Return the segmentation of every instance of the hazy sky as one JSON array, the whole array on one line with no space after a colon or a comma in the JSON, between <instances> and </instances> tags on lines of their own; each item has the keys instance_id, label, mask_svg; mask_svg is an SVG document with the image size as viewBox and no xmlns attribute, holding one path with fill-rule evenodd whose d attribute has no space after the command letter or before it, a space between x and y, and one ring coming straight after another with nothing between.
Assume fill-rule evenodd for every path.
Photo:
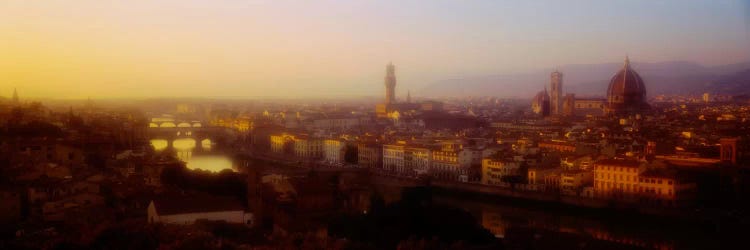
<instances>
[{"instance_id":1,"label":"hazy sky","mask_svg":"<svg viewBox=\"0 0 750 250\"><path fill-rule=\"evenodd\" d=\"M112 97L202 96L209 97L378 95L383 91L384 66L391 60L397 65L398 95L420 88L436 80L459 76L520 72L577 63L620 62L626 53L636 62L686 60L712 65L740 62L750 59L749 9L747 1L712 0L634 1L558 1L458 1L292 1L228 0L190 1L131 0L125 1L93 0L0 0L0 96L9 96L15 86L23 97L57 97L61 98Z\"/></svg>"}]
</instances>

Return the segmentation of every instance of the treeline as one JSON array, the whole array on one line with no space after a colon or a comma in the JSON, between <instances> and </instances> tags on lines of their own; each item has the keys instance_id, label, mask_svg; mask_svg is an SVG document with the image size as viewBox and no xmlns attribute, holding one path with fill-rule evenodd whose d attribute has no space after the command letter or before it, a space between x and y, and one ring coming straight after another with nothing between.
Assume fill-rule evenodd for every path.
<instances>
[{"instance_id":1,"label":"treeline","mask_svg":"<svg viewBox=\"0 0 750 250\"><path fill-rule=\"evenodd\" d=\"M343 215L333 219L329 224L329 234L335 237L349 239L357 248L380 249L395 249L399 248L418 249L503 249L502 242L498 241L492 234L477 223L475 218L467 212L457 208L433 204L432 199L432 191L428 188L413 188L404 190L401 201L386 205L381 197L374 195L371 199L371 208L366 214L354 215Z\"/></svg>"},{"instance_id":2,"label":"treeline","mask_svg":"<svg viewBox=\"0 0 750 250\"><path fill-rule=\"evenodd\" d=\"M168 166L163 169L160 177L162 184L175 187L184 190L198 191L208 193L213 195L228 196L232 196L244 201L246 200L247 188L246 175L237 173L227 169L218 173L200 170L190 170L182 165L174 165Z\"/></svg>"},{"instance_id":3,"label":"treeline","mask_svg":"<svg viewBox=\"0 0 750 250\"><path fill-rule=\"evenodd\" d=\"M10 123L4 127L0 127L0 138L10 138L14 137L29 138L37 138L41 137L56 138L62 137L64 134L61 128L53 124L41 121L33 121L23 124L18 124Z\"/></svg>"}]
</instances>

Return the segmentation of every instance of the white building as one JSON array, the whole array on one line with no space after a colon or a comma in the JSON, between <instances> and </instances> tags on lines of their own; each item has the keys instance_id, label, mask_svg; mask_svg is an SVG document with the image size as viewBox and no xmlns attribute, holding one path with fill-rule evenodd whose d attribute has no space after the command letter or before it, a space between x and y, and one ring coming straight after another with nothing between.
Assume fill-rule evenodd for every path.
<instances>
[{"instance_id":1,"label":"white building","mask_svg":"<svg viewBox=\"0 0 750 250\"><path fill-rule=\"evenodd\" d=\"M404 157L405 169L404 174L420 174L429 172L432 164L432 156L431 151L429 148L418 146L411 146L405 148L405 153Z\"/></svg>"},{"instance_id":2,"label":"white building","mask_svg":"<svg viewBox=\"0 0 750 250\"><path fill-rule=\"evenodd\" d=\"M345 141L337 139L327 139L323 141L324 159L327 162L335 164L340 164L344 163L346 145Z\"/></svg>"},{"instance_id":3,"label":"white building","mask_svg":"<svg viewBox=\"0 0 750 250\"><path fill-rule=\"evenodd\" d=\"M323 157L323 141L321 139L303 135L295 137L293 141L294 154L297 158L305 160L315 160L319 159Z\"/></svg>"},{"instance_id":4,"label":"white building","mask_svg":"<svg viewBox=\"0 0 750 250\"><path fill-rule=\"evenodd\" d=\"M238 200L227 197L218 197L205 195L181 196L176 196L166 196L157 198L151 201L147 209L147 217L148 223L188 224L193 224L196 220L223 221L230 223L253 225L253 214L245 212L243 206Z\"/></svg>"},{"instance_id":5,"label":"white building","mask_svg":"<svg viewBox=\"0 0 750 250\"><path fill-rule=\"evenodd\" d=\"M403 142L398 142L400 143L383 145L383 169L389 171L395 172L402 175L406 175L427 174L430 170L432 159L431 150L425 147L416 145L408 145Z\"/></svg>"},{"instance_id":6,"label":"white building","mask_svg":"<svg viewBox=\"0 0 750 250\"><path fill-rule=\"evenodd\" d=\"M404 167L405 167L404 157L405 153L405 146L400 144L389 144L387 145L383 145L383 169L389 171L397 172L401 172L405 171Z\"/></svg>"}]
</instances>

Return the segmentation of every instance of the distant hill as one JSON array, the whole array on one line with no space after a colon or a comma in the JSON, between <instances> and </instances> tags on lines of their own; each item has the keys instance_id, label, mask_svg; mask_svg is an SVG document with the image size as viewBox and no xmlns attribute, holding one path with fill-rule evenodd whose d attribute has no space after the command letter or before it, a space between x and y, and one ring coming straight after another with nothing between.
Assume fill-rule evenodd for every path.
<instances>
[{"instance_id":1,"label":"distant hill","mask_svg":"<svg viewBox=\"0 0 750 250\"><path fill-rule=\"evenodd\" d=\"M710 67L704 66L693 62L679 61L647 63L632 62L632 66L642 77L646 83L648 95L665 94L684 94L710 92L715 93L724 93L730 89L737 90L750 88L750 82L748 82L747 72L750 68L750 62ZM482 96L529 97L549 85L549 74L555 69L545 69L538 71L520 74L513 74L478 76L471 76L442 80L431 84L420 92L433 96L462 96L473 95ZM622 63L605 63L603 64L578 64L562 66L558 68L564 75L564 93L575 93L579 96L604 96L611 77L622 67Z\"/></svg>"},{"instance_id":2,"label":"distant hill","mask_svg":"<svg viewBox=\"0 0 750 250\"><path fill-rule=\"evenodd\" d=\"M711 91L710 92L714 93L734 95L750 95L750 69L745 69L745 70L731 74L722 76L714 80L705 88Z\"/></svg>"}]
</instances>

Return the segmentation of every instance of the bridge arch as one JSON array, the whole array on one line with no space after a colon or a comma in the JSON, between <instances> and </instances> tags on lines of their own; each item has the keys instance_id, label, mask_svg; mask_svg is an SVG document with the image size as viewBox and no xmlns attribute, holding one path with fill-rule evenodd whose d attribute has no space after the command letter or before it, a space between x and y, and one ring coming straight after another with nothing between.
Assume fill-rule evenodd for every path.
<instances>
[{"instance_id":1,"label":"bridge arch","mask_svg":"<svg viewBox=\"0 0 750 250\"><path fill-rule=\"evenodd\" d=\"M172 128L176 127L175 123L171 122L164 122L159 125L160 128Z\"/></svg>"},{"instance_id":2,"label":"bridge arch","mask_svg":"<svg viewBox=\"0 0 750 250\"><path fill-rule=\"evenodd\" d=\"M175 127L182 128L191 128L192 126L191 124L186 122L184 122L177 124L177 126Z\"/></svg>"},{"instance_id":3,"label":"bridge arch","mask_svg":"<svg viewBox=\"0 0 750 250\"><path fill-rule=\"evenodd\" d=\"M152 128L158 128L159 126L159 124L151 122L150 124L149 122L149 127Z\"/></svg>"},{"instance_id":4,"label":"bridge arch","mask_svg":"<svg viewBox=\"0 0 750 250\"><path fill-rule=\"evenodd\" d=\"M198 128L202 127L202 124L199 122L194 122L192 125L192 127Z\"/></svg>"}]
</instances>

